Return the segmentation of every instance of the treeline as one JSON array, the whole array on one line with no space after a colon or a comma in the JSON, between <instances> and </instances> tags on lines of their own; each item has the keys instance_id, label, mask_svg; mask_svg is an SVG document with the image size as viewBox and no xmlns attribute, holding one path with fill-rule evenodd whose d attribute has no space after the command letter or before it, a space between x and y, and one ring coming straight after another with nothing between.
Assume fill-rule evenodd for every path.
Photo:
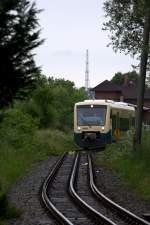
<instances>
[{"instance_id":1,"label":"treeline","mask_svg":"<svg viewBox=\"0 0 150 225\"><path fill-rule=\"evenodd\" d=\"M139 76L137 72L133 70L133 71L125 73L118 72L116 73L115 74L112 78L111 81L114 83L118 85L122 85L124 82L125 76L127 75L128 76L128 80L130 81L134 81L138 80L138 76Z\"/></svg>"},{"instance_id":2,"label":"treeline","mask_svg":"<svg viewBox=\"0 0 150 225\"><path fill-rule=\"evenodd\" d=\"M31 118L29 122L34 121L38 128L45 128L52 127L57 129L61 129L63 130L72 128L73 124L73 107L76 102L84 100L86 97L85 93L84 88L79 88L79 89L74 86L74 83L68 80L60 79L55 79L52 77L46 78L46 76L40 75L35 88L24 100L14 100L11 105L7 110L5 109L1 110L1 122L0 129L6 118L12 117L13 125L15 122L15 117L18 121L18 115L23 115L25 119L28 124L29 117Z\"/></svg>"},{"instance_id":3,"label":"treeline","mask_svg":"<svg viewBox=\"0 0 150 225\"><path fill-rule=\"evenodd\" d=\"M122 85L124 83L125 77L126 76L128 77L128 81L137 81L138 83L139 75L135 70L132 71L124 73L120 72L114 73L116 74L112 77L111 81L116 84L118 85ZM146 89L150 89L150 73L149 73L146 78L145 83L145 87Z\"/></svg>"}]
</instances>

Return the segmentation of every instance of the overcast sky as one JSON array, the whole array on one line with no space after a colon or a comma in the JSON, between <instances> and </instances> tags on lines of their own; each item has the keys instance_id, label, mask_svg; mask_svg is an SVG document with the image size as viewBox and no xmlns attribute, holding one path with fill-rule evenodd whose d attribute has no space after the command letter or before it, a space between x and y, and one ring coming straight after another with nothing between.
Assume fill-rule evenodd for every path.
<instances>
[{"instance_id":1,"label":"overcast sky","mask_svg":"<svg viewBox=\"0 0 150 225\"><path fill-rule=\"evenodd\" d=\"M108 33L101 30L104 21L103 0L36 0L37 7L44 10L39 16L39 22L42 29L41 37L45 39L45 43L36 50L36 59L37 65L41 66L44 74L48 76L53 76L56 78L64 78L75 82L76 87L84 86L85 82L85 59L86 49L89 49L89 60L90 82L90 86L93 87L106 79L110 79L117 71L126 72L133 70L131 66L134 62L132 58L123 54L114 53L111 47L105 47L110 41L108 38Z\"/></svg>"}]
</instances>

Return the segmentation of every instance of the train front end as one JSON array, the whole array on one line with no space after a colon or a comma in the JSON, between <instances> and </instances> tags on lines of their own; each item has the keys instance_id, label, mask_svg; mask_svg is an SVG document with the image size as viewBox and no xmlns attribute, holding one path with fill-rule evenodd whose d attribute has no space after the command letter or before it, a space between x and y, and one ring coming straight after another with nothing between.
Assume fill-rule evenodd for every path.
<instances>
[{"instance_id":1,"label":"train front end","mask_svg":"<svg viewBox=\"0 0 150 225\"><path fill-rule=\"evenodd\" d=\"M102 104L99 102L95 100L87 100L87 101L76 103L74 109L74 139L77 145L85 149L91 149L105 147L106 144L111 137L110 138L111 135L108 128L109 126L108 108L106 104Z\"/></svg>"}]
</instances>

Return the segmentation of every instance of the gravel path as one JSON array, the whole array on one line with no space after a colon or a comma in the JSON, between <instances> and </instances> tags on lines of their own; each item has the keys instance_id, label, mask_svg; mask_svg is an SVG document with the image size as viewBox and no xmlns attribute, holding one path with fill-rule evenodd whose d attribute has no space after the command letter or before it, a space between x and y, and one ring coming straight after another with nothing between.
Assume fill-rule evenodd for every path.
<instances>
[{"instance_id":1,"label":"gravel path","mask_svg":"<svg viewBox=\"0 0 150 225\"><path fill-rule=\"evenodd\" d=\"M54 225L56 224L48 215L44 210L41 205L39 197L39 193L41 185L44 179L47 175L53 165L58 158L56 157L50 157L49 159L41 163L23 178L18 181L13 187L10 192L8 197L12 203L16 205L17 208L21 209L23 213L19 218L8 221L8 225ZM96 182L100 190L114 201L135 213L141 217L143 213L150 212L150 203L144 201L138 198L134 195L130 193L128 189L124 186L120 179L118 175L117 175L112 171L104 168L97 167L95 170L96 178Z\"/></svg>"}]
</instances>

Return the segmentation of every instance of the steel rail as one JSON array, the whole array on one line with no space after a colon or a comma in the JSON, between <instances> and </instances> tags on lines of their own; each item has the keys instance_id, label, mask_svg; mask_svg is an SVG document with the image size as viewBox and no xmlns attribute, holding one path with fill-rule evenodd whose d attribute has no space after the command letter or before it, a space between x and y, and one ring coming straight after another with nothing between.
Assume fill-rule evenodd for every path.
<instances>
[{"instance_id":1,"label":"steel rail","mask_svg":"<svg viewBox=\"0 0 150 225\"><path fill-rule=\"evenodd\" d=\"M80 197L75 190L75 186L77 174L77 171L79 163L79 155L80 157L79 153L77 153L74 161L74 165L73 166L71 175L69 183L69 192L72 197L77 204L79 205L85 210L93 217L101 223L103 224L110 225L115 225L117 224L113 222L102 214L97 211L89 205L81 198Z\"/></svg>"},{"instance_id":2,"label":"steel rail","mask_svg":"<svg viewBox=\"0 0 150 225\"><path fill-rule=\"evenodd\" d=\"M97 197L98 198L103 201L117 212L123 217L130 219L130 221L135 222L136 225L150 225L150 223L147 221L137 216L133 213L127 210L116 203L107 197L102 193L100 192L95 183L93 173L93 167L92 160L90 154L88 154L88 161L89 169L90 183L90 187L92 191Z\"/></svg>"},{"instance_id":3,"label":"steel rail","mask_svg":"<svg viewBox=\"0 0 150 225\"><path fill-rule=\"evenodd\" d=\"M42 199L47 209L52 213L56 220L57 220L58 224L73 225L73 223L62 214L55 206L51 201L48 196L48 189L50 185L54 179L56 174L60 168L67 154L66 152L65 155L64 153L56 163L50 173L47 177L43 184L42 189Z\"/></svg>"}]
</instances>

